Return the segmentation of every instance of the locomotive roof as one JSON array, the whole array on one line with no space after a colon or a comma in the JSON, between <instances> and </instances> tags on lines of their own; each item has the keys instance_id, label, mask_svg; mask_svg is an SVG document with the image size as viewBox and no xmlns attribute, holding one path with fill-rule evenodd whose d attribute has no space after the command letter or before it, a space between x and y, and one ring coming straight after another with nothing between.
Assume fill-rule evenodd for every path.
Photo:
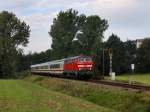
<instances>
[{"instance_id":1,"label":"locomotive roof","mask_svg":"<svg viewBox=\"0 0 150 112\"><path fill-rule=\"evenodd\" d=\"M81 56L76 56L72 57L64 58L64 60L73 59L83 57L87 58L88 57L89 58L91 56L79 55Z\"/></svg>"},{"instance_id":2,"label":"locomotive roof","mask_svg":"<svg viewBox=\"0 0 150 112\"><path fill-rule=\"evenodd\" d=\"M88 57L90 56L86 56L80 55L82 56L78 56L66 58L59 60L49 61L44 63L36 64L30 66L31 68L34 67L44 66L53 64L57 64L64 63L65 60L76 59L77 58L84 57Z\"/></svg>"}]
</instances>

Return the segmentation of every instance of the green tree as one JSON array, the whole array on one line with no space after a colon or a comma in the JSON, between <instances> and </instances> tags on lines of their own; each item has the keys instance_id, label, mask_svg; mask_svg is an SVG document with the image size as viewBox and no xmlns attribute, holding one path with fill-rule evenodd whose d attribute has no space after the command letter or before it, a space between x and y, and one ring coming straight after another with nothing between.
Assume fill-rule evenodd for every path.
<instances>
[{"instance_id":1,"label":"green tree","mask_svg":"<svg viewBox=\"0 0 150 112\"><path fill-rule=\"evenodd\" d=\"M150 71L150 39L145 39L142 44L141 46L137 51L137 70L138 72L149 73Z\"/></svg>"},{"instance_id":2,"label":"green tree","mask_svg":"<svg viewBox=\"0 0 150 112\"><path fill-rule=\"evenodd\" d=\"M54 52L56 58L61 59L59 58L67 57L71 54L72 50L72 42L78 30L78 26L77 24L79 19L78 18L78 12L74 10L70 9L66 11L61 11L57 16L57 18L54 18L53 23L51 27L51 29L49 33L52 38L52 44L51 46Z\"/></svg>"},{"instance_id":3,"label":"green tree","mask_svg":"<svg viewBox=\"0 0 150 112\"><path fill-rule=\"evenodd\" d=\"M113 52L112 62L113 62L112 64L113 72L116 72L118 74L124 73L128 71L128 69L125 61L126 57L124 44L123 43L117 35L112 34L109 38L106 43L106 48L112 48ZM107 72L108 75L109 69L109 57L107 52L107 57L105 61L106 63L105 69Z\"/></svg>"},{"instance_id":4,"label":"green tree","mask_svg":"<svg viewBox=\"0 0 150 112\"><path fill-rule=\"evenodd\" d=\"M100 50L100 49L102 45L102 40L104 37L104 35L103 35L105 31L108 27L108 24L106 20L105 19L101 19L99 16L95 15L93 16L88 16L85 21L80 30L83 33L81 33L77 36L78 42L80 45L82 49L83 54L89 55L96 54L101 51Z\"/></svg>"},{"instance_id":5,"label":"green tree","mask_svg":"<svg viewBox=\"0 0 150 112\"><path fill-rule=\"evenodd\" d=\"M131 72L131 64L135 64L136 62L136 46L135 42L134 42L130 40L129 40L125 42L124 41L125 52L124 50L125 54L125 60L124 64L126 65L127 71L125 72L129 72L127 73Z\"/></svg>"},{"instance_id":6,"label":"green tree","mask_svg":"<svg viewBox=\"0 0 150 112\"><path fill-rule=\"evenodd\" d=\"M28 42L28 40L30 33L29 26L24 22L23 22L19 19L12 13L5 11L4 11L0 13L0 73L1 77L9 77L9 75L16 71L17 67L16 65L17 63L17 56L20 52L21 51L18 47L19 45L26 46Z\"/></svg>"}]
</instances>

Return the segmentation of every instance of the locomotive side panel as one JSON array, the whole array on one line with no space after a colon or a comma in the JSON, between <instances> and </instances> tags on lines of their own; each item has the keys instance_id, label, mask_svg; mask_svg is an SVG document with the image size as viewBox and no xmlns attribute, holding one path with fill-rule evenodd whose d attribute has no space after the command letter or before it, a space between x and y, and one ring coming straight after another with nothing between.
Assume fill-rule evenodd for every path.
<instances>
[{"instance_id":1,"label":"locomotive side panel","mask_svg":"<svg viewBox=\"0 0 150 112\"><path fill-rule=\"evenodd\" d=\"M64 72L73 73L78 71L77 60L77 58L73 59L66 59L64 63Z\"/></svg>"}]
</instances>

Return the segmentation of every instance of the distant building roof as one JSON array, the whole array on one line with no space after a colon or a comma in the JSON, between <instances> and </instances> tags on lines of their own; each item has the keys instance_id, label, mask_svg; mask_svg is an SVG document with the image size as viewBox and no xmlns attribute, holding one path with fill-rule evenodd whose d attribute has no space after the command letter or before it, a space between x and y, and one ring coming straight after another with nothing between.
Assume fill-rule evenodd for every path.
<instances>
[{"instance_id":1,"label":"distant building roof","mask_svg":"<svg viewBox=\"0 0 150 112\"><path fill-rule=\"evenodd\" d=\"M143 42L145 39L149 39L150 37L145 37L147 38L140 39L136 39L136 47L137 49L140 48L143 43Z\"/></svg>"}]
</instances>

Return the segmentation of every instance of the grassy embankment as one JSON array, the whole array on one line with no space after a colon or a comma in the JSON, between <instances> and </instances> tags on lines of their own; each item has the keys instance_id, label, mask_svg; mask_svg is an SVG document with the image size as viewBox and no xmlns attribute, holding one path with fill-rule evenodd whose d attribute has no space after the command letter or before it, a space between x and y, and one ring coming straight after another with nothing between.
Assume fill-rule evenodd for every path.
<instances>
[{"instance_id":1,"label":"grassy embankment","mask_svg":"<svg viewBox=\"0 0 150 112\"><path fill-rule=\"evenodd\" d=\"M131 78L134 84L135 83L139 83L143 84L150 85L150 74L125 74L121 75L117 75L116 77L116 80L119 81L128 82L129 80L129 76L131 76ZM106 79L110 79L110 77L106 77Z\"/></svg>"},{"instance_id":2,"label":"grassy embankment","mask_svg":"<svg viewBox=\"0 0 150 112\"><path fill-rule=\"evenodd\" d=\"M106 108L110 108L120 112L150 112L150 92L149 92L129 91L117 88L113 88L108 86L105 86L94 84L78 81L67 80L63 79L51 78L39 76L31 76L24 79L31 82L36 83L51 90L67 94L68 95L77 97L94 103L100 106L102 106Z\"/></svg>"},{"instance_id":3,"label":"grassy embankment","mask_svg":"<svg viewBox=\"0 0 150 112\"><path fill-rule=\"evenodd\" d=\"M0 80L0 112L114 112L113 110L104 108L104 107L96 105L87 101L77 98L74 98L70 96L49 90L36 84L31 83L20 80Z\"/></svg>"}]
</instances>

